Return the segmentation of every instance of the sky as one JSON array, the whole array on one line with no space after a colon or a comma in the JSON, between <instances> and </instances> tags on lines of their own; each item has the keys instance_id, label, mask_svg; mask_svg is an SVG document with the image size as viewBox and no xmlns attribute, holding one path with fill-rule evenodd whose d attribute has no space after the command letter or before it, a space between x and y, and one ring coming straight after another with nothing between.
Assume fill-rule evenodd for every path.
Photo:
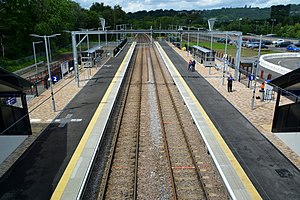
<instances>
[{"instance_id":1,"label":"sky","mask_svg":"<svg viewBox=\"0 0 300 200\"><path fill-rule=\"evenodd\" d=\"M108 5L112 7L116 5L120 5L125 12L134 12L143 10L147 10L147 11L160 9L167 10L173 9L174 10L202 10L206 9L207 10L216 9L224 7L228 8L231 7L235 8L236 7L244 7L245 5L253 7L258 7L262 8L266 7L270 7L273 5L277 5L281 4L285 5L290 4L299 4L299 0L252 0L248 1L238 0L134 0L100 0L102 1L96 0L75 0L75 2L79 3L81 7L88 9L94 2L104 3L104 5Z\"/></svg>"}]
</instances>

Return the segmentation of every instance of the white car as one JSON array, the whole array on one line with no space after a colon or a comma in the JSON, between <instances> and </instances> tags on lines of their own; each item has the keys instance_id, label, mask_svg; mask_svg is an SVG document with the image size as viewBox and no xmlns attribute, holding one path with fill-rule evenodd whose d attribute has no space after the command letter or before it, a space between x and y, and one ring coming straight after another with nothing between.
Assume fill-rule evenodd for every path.
<instances>
[{"instance_id":1,"label":"white car","mask_svg":"<svg viewBox=\"0 0 300 200\"><path fill-rule=\"evenodd\" d=\"M284 39L279 39L275 41L272 41L272 44L275 45L281 43L285 41Z\"/></svg>"}]
</instances>

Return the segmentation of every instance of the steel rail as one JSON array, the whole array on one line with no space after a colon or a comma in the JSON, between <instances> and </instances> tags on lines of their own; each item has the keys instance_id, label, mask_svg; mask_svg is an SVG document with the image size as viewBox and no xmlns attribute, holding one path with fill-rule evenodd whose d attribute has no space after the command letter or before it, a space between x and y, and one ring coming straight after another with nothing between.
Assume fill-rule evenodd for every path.
<instances>
[{"instance_id":1,"label":"steel rail","mask_svg":"<svg viewBox=\"0 0 300 200\"><path fill-rule=\"evenodd\" d=\"M176 114L176 116L178 119L180 123L179 124L186 142L190 156L191 156L193 164L197 172L197 177L203 191L206 199L210 199L206 188L198 165L197 164L195 157L192 152L191 145L190 147L188 139L184 130L183 123L178 110L175 104L175 101L170 89L169 85L167 83L166 77L164 72L163 72L161 64L159 61L159 60L156 49L155 48L154 54L155 52L155 56L158 61L159 68L163 78L168 91L169 95L171 99L172 105ZM173 178L174 180L174 177Z\"/></svg>"},{"instance_id":2,"label":"steel rail","mask_svg":"<svg viewBox=\"0 0 300 200\"><path fill-rule=\"evenodd\" d=\"M126 103L129 92L130 84L126 84L125 95L123 103L122 103L120 116L117 123L116 127L117 133L112 143L113 145L113 150L109 159L108 158L109 165L108 163L109 168L107 171L106 178L105 176L104 183L104 189L100 196L100 199L104 200L105 199L105 195L107 191L107 188L110 175L112 170L113 162L115 154L120 131L121 125L123 120L124 112L126 107ZM129 78L128 83L130 83L132 79L133 71L134 71L133 67L136 61L137 57L137 51L135 48L133 59L131 65L132 66L129 74Z\"/></svg>"},{"instance_id":3,"label":"steel rail","mask_svg":"<svg viewBox=\"0 0 300 200\"><path fill-rule=\"evenodd\" d=\"M151 58L150 60L153 73L154 84L156 89L155 88L156 97L158 104L158 109L160 120L160 122L162 129L161 128L163 138L165 153L166 153L166 157L167 161L170 171L171 182L173 195L174 195L174 200L177 200L178 198L175 182L175 178L173 174L173 172L172 165L170 157L170 152L168 146L168 142L166 136L165 126L162 119L163 119L162 109L160 103L160 98L158 92L156 77L154 72L153 63L152 59ZM152 58L151 55L150 53L150 57Z\"/></svg>"}]
</instances>

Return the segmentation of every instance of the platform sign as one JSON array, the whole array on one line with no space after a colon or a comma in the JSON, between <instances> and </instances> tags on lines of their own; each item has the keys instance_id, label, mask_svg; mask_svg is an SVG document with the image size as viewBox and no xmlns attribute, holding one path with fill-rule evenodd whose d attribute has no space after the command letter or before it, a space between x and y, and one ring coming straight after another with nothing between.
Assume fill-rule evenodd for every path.
<instances>
[{"instance_id":1,"label":"platform sign","mask_svg":"<svg viewBox=\"0 0 300 200\"><path fill-rule=\"evenodd\" d=\"M58 82L58 78L59 77L55 76L50 77L52 78L52 82L54 83Z\"/></svg>"},{"instance_id":2,"label":"platform sign","mask_svg":"<svg viewBox=\"0 0 300 200\"><path fill-rule=\"evenodd\" d=\"M63 77L66 73L69 73L69 68L68 61L64 61L66 62L61 63L61 71Z\"/></svg>"},{"instance_id":3,"label":"platform sign","mask_svg":"<svg viewBox=\"0 0 300 200\"><path fill-rule=\"evenodd\" d=\"M16 97L9 97L6 101L6 105L14 105L17 101Z\"/></svg>"}]
</instances>

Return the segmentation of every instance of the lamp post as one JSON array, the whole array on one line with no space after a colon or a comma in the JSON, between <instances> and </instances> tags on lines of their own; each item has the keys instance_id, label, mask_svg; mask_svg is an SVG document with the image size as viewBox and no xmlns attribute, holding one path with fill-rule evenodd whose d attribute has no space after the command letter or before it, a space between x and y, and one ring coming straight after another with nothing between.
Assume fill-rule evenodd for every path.
<instances>
[{"instance_id":1,"label":"lamp post","mask_svg":"<svg viewBox=\"0 0 300 200\"><path fill-rule=\"evenodd\" d=\"M277 20L275 19L271 19L272 23L271 34L273 34L273 32L274 22Z\"/></svg>"},{"instance_id":2,"label":"lamp post","mask_svg":"<svg viewBox=\"0 0 300 200\"><path fill-rule=\"evenodd\" d=\"M226 31L226 35L225 50L224 55L223 60L224 58L224 64L222 74L222 85L224 85L224 83L225 75L227 75L227 73L224 75L226 69L226 73L227 71L227 66L226 68L227 60L227 50L228 38L228 34Z\"/></svg>"},{"instance_id":3,"label":"lamp post","mask_svg":"<svg viewBox=\"0 0 300 200\"><path fill-rule=\"evenodd\" d=\"M208 20L209 30L211 33L211 46L210 44L211 51L213 51L212 47L213 39L213 27L216 20L216 18L212 18ZM209 74L211 74L211 67L209 67Z\"/></svg>"},{"instance_id":4,"label":"lamp post","mask_svg":"<svg viewBox=\"0 0 300 200\"><path fill-rule=\"evenodd\" d=\"M239 31L240 29L242 18L239 18Z\"/></svg>"},{"instance_id":5,"label":"lamp post","mask_svg":"<svg viewBox=\"0 0 300 200\"><path fill-rule=\"evenodd\" d=\"M258 29L258 25L259 21L256 21L256 29L255 34L257 34Z\"/></svg>"},{"instance_id":6,"label":"lamp post","mask_svg":"<svg viewBox=\"0 0 300 200\"><path fill-rule=\"evenodd\" d=\"M42 42L44 41L39 41L37 42L33 42L33 46L34 58L36 70L36 82L37 80L37 73L38 75L37 62L36 57L35 44L43 43Z\"/></svg>"},{"instance_id":7,"label":"lamp post","mask_svg":"<svg viewBox=\"0 0 300 200\"><path fill-rule=\"evenodd\" d=\"M182 35L183 33L182 32L183 30L181 26L180 25L178 30L180 34L180 50L182 50Z\"/></svg>"},{"instance_id":8,"label":"lamp post","mask_svg":"<svg viewBox=\"0 0 300 200\"><path fill-rule=\"evenodd\" d=\"M48 71L50 86L52 103L53 111L55 112L56 110L54 97L53 90L52 80L50 68L50 63L49 59L47 39L48 39L49 43L50 42L49 38L51 37L55 37L61 34L55 34L48 36L45 35L43 36L38 35L34 34L30 34L30 36L41 38L44 38L46 54L47 61Z\"/></svg>"},{"instance_id":9,"label":"lamp post","mask_svg":"<svg viewBox=\"0 0 300 200\"><path fill-rule=\"evenodd\" d=\"M101 44L100 41L100 34L98 34L98 44L99 48ZM100 31L100 27L99 26L98 31Z\"/></svg>"},{"instance_id":10,"label":"lamp post","mask_svg":"<svg viewBox=\"0 0 300 200\"><path fill-rule=\"evenodd\" d=\"M261 50L262 36L261 34L260 36L260 40L258 54L258 59L256 63L255 62L256 67L254 79L255 79L254 82L255 80L254 84L253 93L251 104L251 110L254 110L254 103L255 95L256 87L257 79L256 81L259 67L259 62Z\"/></svg>"},{"instance_id":11,"label":"lamp post","mask_svg":"<svg viewBox=\"0 0 300 200\"><path fill-rule=\"evenodd\" d=\"M190 27L188 27L188 47L187 52L189 49L190 43L190 39L189 35Z\"/></svg>"},{"instance_id":12,"label":"lamp post","mask_svg":"<svg viewBox=\"0 0 300 200\"><path fill-rule=\"evenodd\" d=\"M198 27L197 38L197 46L199 46L199 29Z\"/></svg>"},{"instance_id":13,"label":"lamp post","mask_svg":"<svg viewBox=\"0 0 300 200\"><path fill-rule=\"evenodd\" d=\"M49 62L52 62L52 57L51 53L50 40L48 36L47 38L49 46L48 45L49 50L48 48L49 58Z\"/></svg>"},{"instance_id":14,"label":"lamp post","mask_svg":"<svg viewBox=\"0 0 300 200\"><path fill-rule=\"evenodd\" d=\"M108 47L107 34L107 28L110 28L110 26L105 26L105 38L106 42L104 43L106 43L106 47Z\"/></svg>"}]
</instances>

